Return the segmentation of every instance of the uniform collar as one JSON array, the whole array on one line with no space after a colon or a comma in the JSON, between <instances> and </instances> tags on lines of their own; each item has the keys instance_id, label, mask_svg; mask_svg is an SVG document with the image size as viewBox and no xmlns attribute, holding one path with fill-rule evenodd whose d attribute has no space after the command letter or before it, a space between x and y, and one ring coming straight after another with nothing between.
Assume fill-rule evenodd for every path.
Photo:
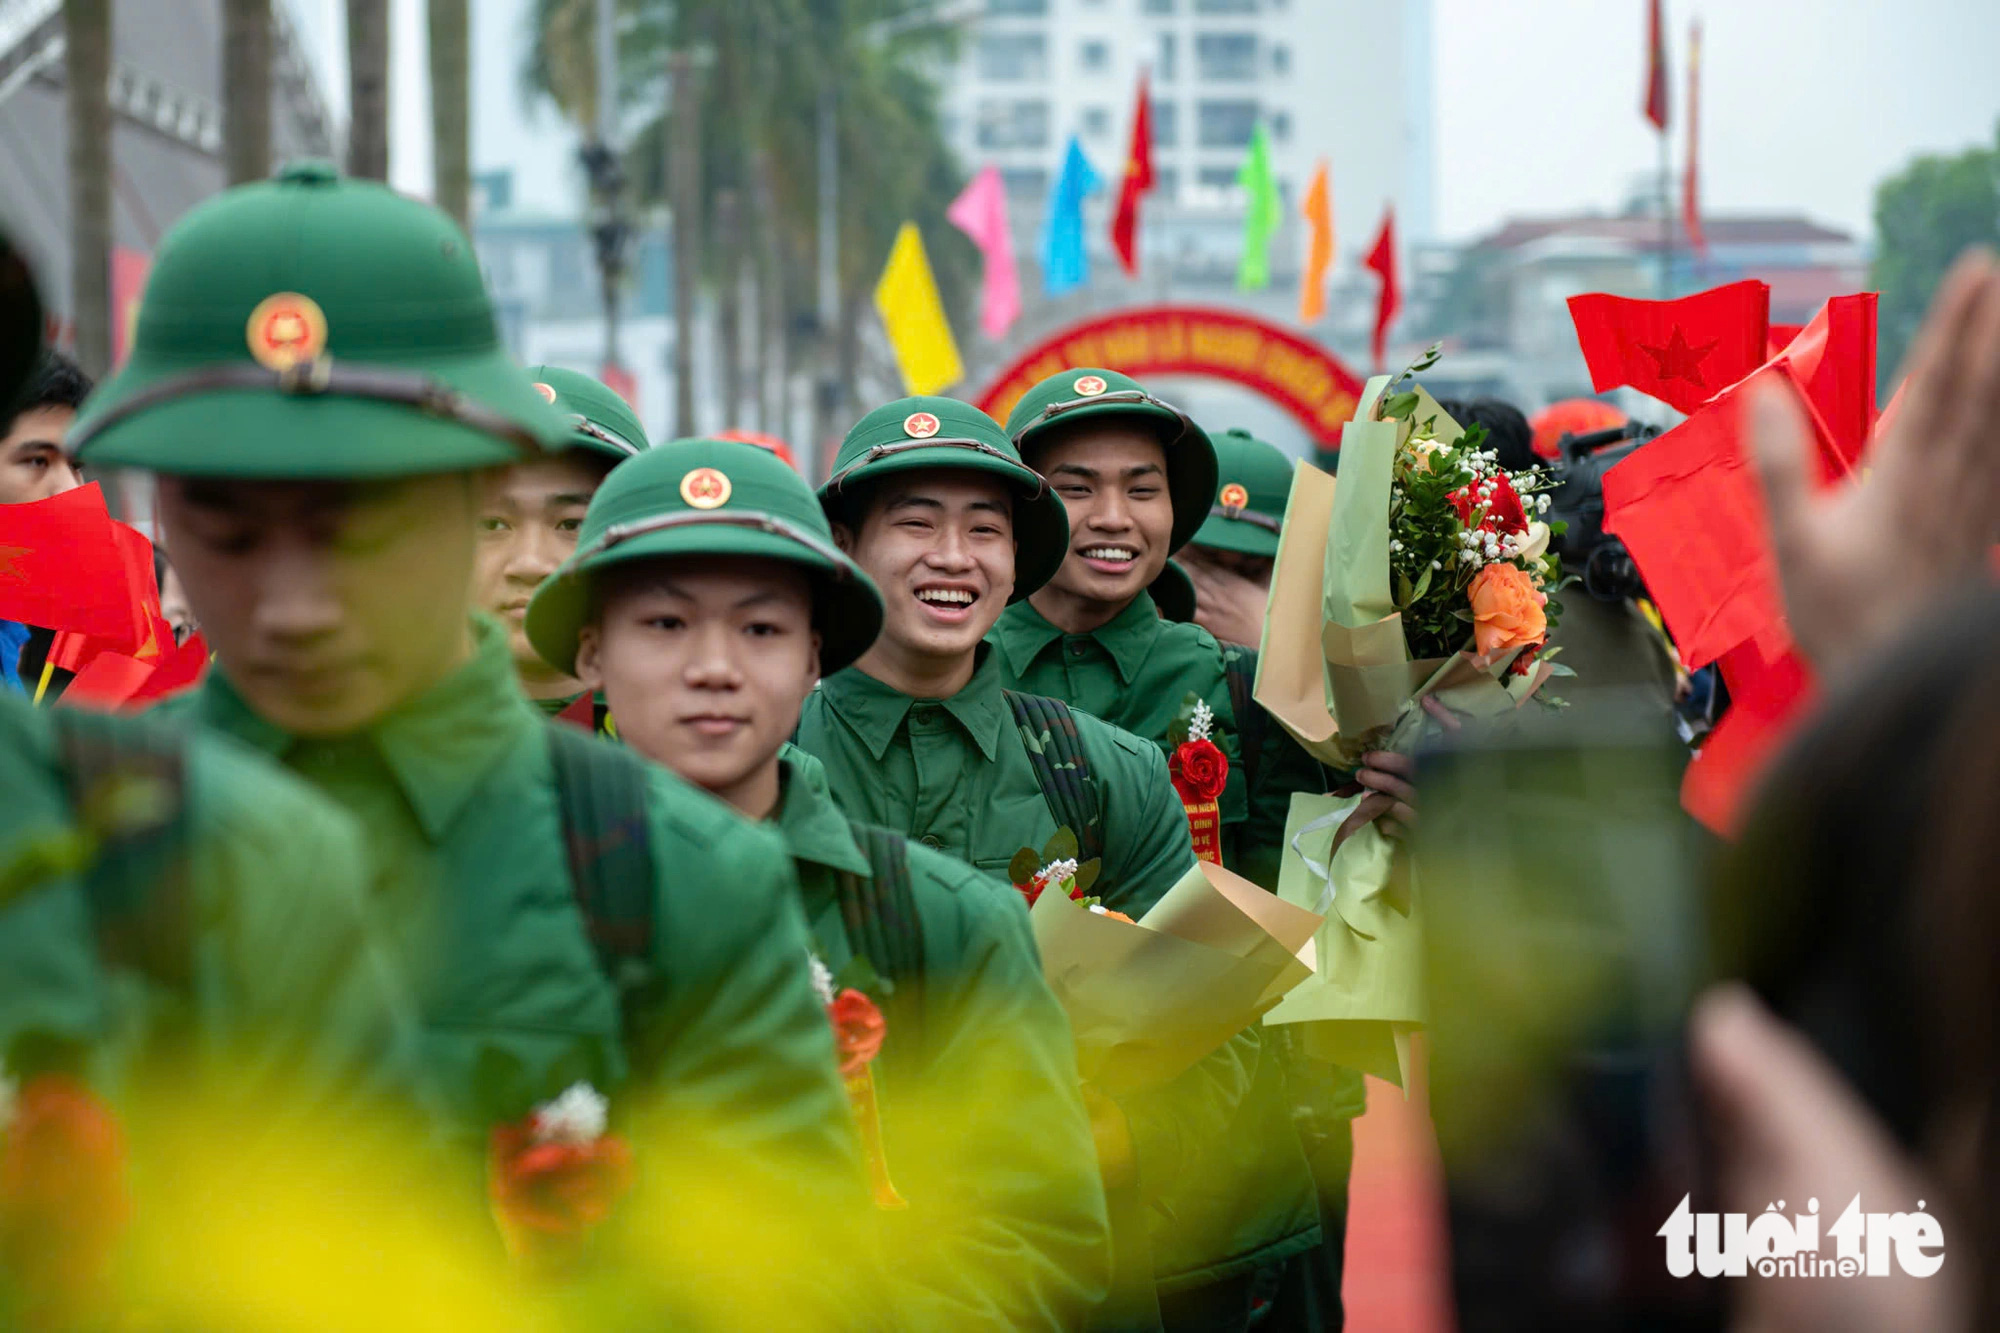
<instances>
[{"instance_id":1,"label":"uniform collar","mask_svg":"<svg viewBox=\"0 0 2000 1333\"><path fill-rule=\"evenodd\" d=\"M347 740L362 738L372 743L402 790L428 839L439 841L477 788L538 718L517 689L506 634L498 623L481 613L473 617L474 651L471 658L448 676ZM207 722L281 760L298 747L315 743L295 736L256 714L235 690L219 665L204 681L202 707Z\"/></svg>"},{"instance_id":2,"label":"uniform collar","mask_svg":"<svg viewBox=\"0 0 2000 1333\"><path fill-rule=\"evenodd\" d=\"M1085 635L1103 647L1112 659L1123 684L1130 684L1147 658L1164 625L1151 594L1143 590L1110 621ZM1004 611L990 637L1004 654L1014 678L1023 678L1034 661L1049 645L1066 636L1064 631L1049 621L1025 599Z\"/></svg>"},{"instance_id":3,"label":"uniform collar","mask_svg":"<svg viewBox=\"0 0 2000 1333\"><path fill-rule=\"evenodd\" d=\"M781 800L771 822L785 842L788 853L796 861L813 863L836 870L864 876L871 874L871 867L853 836L850 823L825 788L823 774L817 783L798 760L789 757L781 758Z\"/></svg>"},{"instance_id":4,"label":"uniform collar","mask_svg":"<svg viewBox=\"0 0 2000 1333\"><path fill-rule=\"evenodd\" d=\"M999 667L987 643L980 644L973 678L957 694L940 701L919 701L862 672L858 667L848 667L821 682L820 689L829 706L858 736L876 761L880 761L914 704L936 702L957 721L989 763L996 757L1001 728L1011 723L1003 696Z\"/></svg>"}]
</instances>

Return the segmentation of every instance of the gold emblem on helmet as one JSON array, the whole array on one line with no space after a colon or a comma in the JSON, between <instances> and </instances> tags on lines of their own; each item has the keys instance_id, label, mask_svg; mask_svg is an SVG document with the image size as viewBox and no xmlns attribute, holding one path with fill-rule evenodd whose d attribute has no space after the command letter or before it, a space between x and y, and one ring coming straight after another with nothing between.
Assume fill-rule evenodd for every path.
<instances>
[{"instance_id":1,"label":"gold emblem on helmet","mask_svg":"<svg viewBox=\"0 0 2000 1333\"><path fill-rule=\"evenodd\" d=\"M325 348L328 334L326 317L320 307L310 297L294 292L280 292L267 297L254 308L246 324L246 341L252 358L268 369L281 372L319 357Z\"/></svg>"},{"instance_id":2,"label":"gold emblem on helmet","mask_svg":"<svg viewBox=\"0 0 2000 1333\"><path fill-rule=\"evenodd\" d=\"M938 434L941 428L941 422L937 416L928 412L916 412L906 417L903 426L906 436L920 439L933 437Z\"/></svg>"},{"instance_id":3,"label":"gold emblem on helmet","mask_svg":"<svg viewBox=\"0 0 2000 1333\"><path fill-rule=\"evenodd\" d=\"M725 474L713 467L702 467L690 471L682 478L679 489L682 498L692 508L706 510L718 508L727 502L732 492L732 484Z\"/></svg>"},{"instance_id":4,"label":"gold emblem on helmet","mask_svg":"<svg viewBox=\"0 0 2000 1333\"><path fill-rule=\"evenodd\" d=\"M1248 506L1249 498L1246 487L1239 483L1231 482L1222 487L1219 497L1220 505L1230 509L1242 509Z\"/></svg>"},{"instance_id":5,"label":"gold emblem on helmet","mask_svg":"<svg viewBox=\"0 0 2000 1333\"><path fill-rule=\"evenodd\" d=\"M1081 397L1093 397L1106 393L1108 386L1107 382L1103 377L1095 375L1086 375L1078 378L1073 385L1074 392Z\"/></svg>"},{"instance_id":6,"label":"gold emblem on helmet","mask_svg":"<svg viewBox=\"0 0 2000 1333\"><path fill-rule=\"evenodd\" d=\"M544 398L545 402L552 404L556 401L557 393L554 387L544 382L535 382L533 388Z\"/></svg>"}]
</instances>

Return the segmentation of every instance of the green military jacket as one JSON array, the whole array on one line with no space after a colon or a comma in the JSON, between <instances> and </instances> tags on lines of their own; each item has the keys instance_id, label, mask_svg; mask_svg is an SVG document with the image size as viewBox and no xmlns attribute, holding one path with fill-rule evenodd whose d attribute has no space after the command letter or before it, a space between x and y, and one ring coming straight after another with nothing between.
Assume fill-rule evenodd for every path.
<instances>
[{"instance_id":1,"label":"green military jacket","mask_svg":"<svg viewBox=\"0 0 2000 1333\"><path fill-rule=\"evenodd\" d=\"M1199 625L1166 621L1144 591L1112 620L1089 634L1066 634L1025 600L1006 609L991 634L1005 687L1058 698L1171 752L1175 742L1170 736L1190 694L1206 702L1215 714L1213 738L1229 759L1230 773L1219 801L1226 866L1275 892L1291 793L1329 791L1327 774L1274 720L1260 716L1254 773L1243 760L1244 720L1238 717L1226 673L1232 661L1242 661L1254 672L1254 655L1247 649L1221 643Z\"/></svg>"},{"instance_id":2,"label":"green military jacket","mask_svg":"<svg viewBox=\"0 0 2000 1333\"><path fill-rule=\"evenodd\" d=\"M186 931L158 929L158 917L147 917L148 943L129 959L108 957L84 887L97 862L76 870L49 861L54 842L78 831L79 782L59 744L56 718L11 693L0 694L0 1068L17 1081L57 1068L115 1099L133 1060L161 1038L185 1039L174 1055L206 1054L227 1062L232 1091L266 1087L273 1102L352 1093L409 1052L414 1012L369 923L361 832L350 819L287 774L218 738L191 733L171 743L181 759L177 829L133 917L167 900L166 874L183 874ZM110 718L92 720L113 737L152 724Z\"/></svg>"},{"instance_id":3,"label":"green military jacket","mask_svg":"<svg viewBox=\"0 0 2000 1333\"><path fill-rule=\"evenodd\" d=\"M613 1128L635 1100L687 1158L754 1173L796 1171L803 1186L838 1178L828 1193L858 1207L858 1160L825 1016L810 983L808 938L789 858L777 836L746 825L724 806L661 769L649 770L647 829L655 878L653 937L658 989L640 1015L643 1031L625 1033L616 994L585 933L563 847L546 720L516 689L504 634L496 622L477 616L472 660L362 733L324 740L291 736L251 711L219 667L181 705L206 724L278 758L352 814L367 833L377 910L398 968L417 997L422 1065L453 1126L483 1142L489 1125L517 1119L581 1079L609 1097Z\"/></svg>"},{"instance_id":4,"label":"green military jacket","mask_svg":"<svg viewBox=\"0 0 2000 1333\"><path fill-rule=\"evenodd\" d=\"M1030 766L1025 744L1002 695L999 655L988 648L968 685L950 700L915 700L851 667L830 677L806 700L797 745L825 763L831 790L849 816L898 830L959 857L1004 885L1010 857L1023 846L1040 847L1057 826ZM1213 1226L1236 1232L1235 1218L1214 1211L1227 1186L1190 1164L1231 1129L1243 1099L1277 1072L1264 1057L1261 1034L1247 1030L1171 1083L1120 1101L1130 1129L1140 1181L1135 1197L1111 1197L1116 1265L1113 1324L1133 1323L1134 1269L1147 1278L1143 1294L1198 1284L1261 1261L1265 1253L1233 1253L1218 1264ZM1106 906L1138 919L1195 864L1185 818L1158 747L1077 711L1078 735L1100 790L1105 852L1097 891ZM1310 1243L1317 1230L1308 1198L1294 1228L1275 1240L1282 1254Z\"/></svg>"},{"instance_id":5,"label":"green military jacket","mask_svg":"<svg viewBox=\"0 0 2000 1333\"><path fill-rule=\"evenodd\" d=\"M1074 1328L1104 1297L1111 1272L1104 1198L1066 1017L1043 978L1023 899L940 852L909 843L907 866L923 953L922 972L879 998L890 1024L876 1068L888 1170L909 1208L882 1214L894 1304L909 1327ZM793 855L819 957L838 976L855 953L836 886L838 876L871 877L871 863L829 792L818 760L790 749L785 762L784 795L773 822Z\"/></svg>"}]
</instances>

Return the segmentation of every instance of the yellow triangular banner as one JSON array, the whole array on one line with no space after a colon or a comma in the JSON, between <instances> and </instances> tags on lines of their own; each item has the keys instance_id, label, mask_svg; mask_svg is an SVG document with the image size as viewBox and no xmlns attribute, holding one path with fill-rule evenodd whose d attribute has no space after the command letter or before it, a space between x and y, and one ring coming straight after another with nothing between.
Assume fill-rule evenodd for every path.
<instances>
[{"instance_id":1,"label":"yellow triangular banner","mask_svg":"<svg viewBox=\"0 0 2000 1333\"><path fill-rule=\"evenodd\" d=\"M917 227L906 221L899 231L874 295L908 395L935 394L963 378L964 370Z\"/></svg>"}]
</instances>

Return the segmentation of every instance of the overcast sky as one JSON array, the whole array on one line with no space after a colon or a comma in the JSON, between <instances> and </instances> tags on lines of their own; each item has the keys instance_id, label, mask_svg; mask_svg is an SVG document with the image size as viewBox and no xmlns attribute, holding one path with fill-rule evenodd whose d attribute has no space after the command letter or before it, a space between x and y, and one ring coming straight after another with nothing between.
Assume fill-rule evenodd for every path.
<instances>
[{"instance_id":1,"label":"overcast sky","mask_svg":"<svg viewBox=\"0 0 2000 1333\"><path fill-rule=\"evenodd\" d=\"M1868 235L1874 185L1916 152L1950 152L1993 140L2000 102L2000 0L1668 0L1674 171L1684 161L1687 25L1698 14L1704 22L1701 158L1706 211L1793 210ZM1639 176L1657 171L1658 139L1640 116L1645 0L1433 0L1436 46L1437 228L1445 239L1475 236L1511 216L1619 206ZM513 165L521 204L561 212L569 201L571 141L549 113L526 116L518 97L521 22L530 0L476 0L474 169ZM401 188L428 195L430 164L423 72L422 0L392 0L395 47L393 177ZM345 106L339 0L293 0L310 43L322 52L336 105ZM1309 19L1316 0L1291 0L1301 22Z\"/></svg>"}]
</instances>

